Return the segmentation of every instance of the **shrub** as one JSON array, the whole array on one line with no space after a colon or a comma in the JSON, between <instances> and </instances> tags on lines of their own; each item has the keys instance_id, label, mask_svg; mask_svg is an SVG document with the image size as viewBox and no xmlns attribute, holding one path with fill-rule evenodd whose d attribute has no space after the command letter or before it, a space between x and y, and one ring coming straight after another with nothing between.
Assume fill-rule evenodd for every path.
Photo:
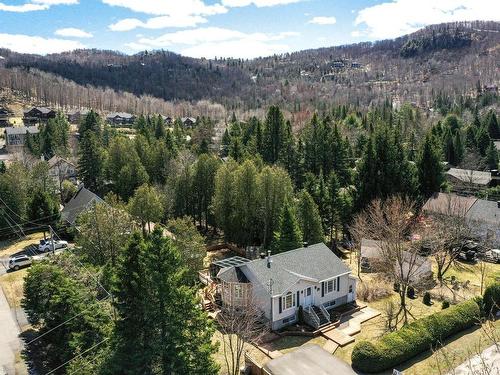
<instances>
[{"instance_id":1,"label":"shrub","mask_svg":"<svg viewBox=\"0 0 500 375\"><path fill-rule=\"evenodd\" d=\"M352 363L355 368L368 373L379 372L393 367L407 360L424 351L429 350L431 346L448 337L470 327L476 322L480 312L479 307L474 300L470 300L413 322L395 332L384 335L380 340L373 342L362 341L356 344L352 353Z\"/></svg>"},{"instance_id":2,"label":"shrub","mask_svg":"<svg viewBox=\"0 0 500 375\"><path fill-rule=\"evenodd\" d=\"M407 297L411 299L413 299L415 296L415 289L413 288L414 287L408 286L407 291Z\"/></svg>"},{"instance_id":3,"label":"shrub","mask_svg":"<svg viewBox=\"0 0 500 375\"><path fill-rule=\"evenodd\" d=\"M442 304L442 308L443 310L449 308L450 306L450 302L447 300L443 300Z\"/></svg>"},{"instance_id":4,"label":"shrub","mask_svg":"<svg viewBox=\"0 0 500 375\"><path fill-rule=\"evenodd\" d=\"M489 314L495 315L499 311L500 303L500 283L496 281L496 283L489 285L485 290L483 295L484 311L486 315L491 315Z\"/></svg>"},{"instance_id":5,"label":"shrub","mask_svg":"<svg viewBox=\"0 0 500 375\"><path fill-rule=\"evenodd\" d=\"M425 292L423 298L423 303L428 306L432 305L431 304L431 296L429 292Z\"/></svg>"}]
</instances>

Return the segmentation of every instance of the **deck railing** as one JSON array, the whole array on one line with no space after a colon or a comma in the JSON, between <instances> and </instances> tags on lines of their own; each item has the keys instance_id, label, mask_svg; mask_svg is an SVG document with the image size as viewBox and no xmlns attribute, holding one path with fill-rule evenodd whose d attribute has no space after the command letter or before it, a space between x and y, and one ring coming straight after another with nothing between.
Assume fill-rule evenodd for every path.
<instances>
[{"instance_id":1,"label":"deck railing","mask_svg":"<svg viewBox=\"0 0 500 375\"><path fill-rule=\"evenodd\" d=\"M304 320L305 320L307 324L311 325L313 328L318 329L320 325L320 320L313 308L309 306L303 310L305 314L304 315Z\"/></svg>"},{"instance_id":2,"label":"deck railing","mask_svg":"<svg viewBox=\"0 0 500 375\"><path fill-rule=\"evenodd\" d=\"M331 321L330 316L330 315L326 309L323 304L319 304L320 311L321 311L324 316L327 320L329 322Z\"/></svg>"}]
</instances>

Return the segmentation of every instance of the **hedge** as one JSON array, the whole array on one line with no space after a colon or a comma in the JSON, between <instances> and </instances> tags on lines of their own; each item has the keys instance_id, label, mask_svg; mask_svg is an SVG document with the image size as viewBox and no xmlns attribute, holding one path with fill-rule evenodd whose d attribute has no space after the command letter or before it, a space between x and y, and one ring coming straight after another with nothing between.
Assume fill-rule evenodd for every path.
<instances>
[{"instance_id":1,"label":"hedge","mask_svg":"<svg viewBox=\"0 0 500 375\"><path fill-rule=\"evenodd\" d=\"M372 342L361 341L355 345L352 354L352 366L360 370L369 373L379 372L391 368L429 349L434 345L450 336L470 327L476 323L480 315L479 306L474 300L470 300L415 321L397 331L384 335L380 340Z\"/></svg>"},{"instance_id":2,"label":"hedge","mask_svg":"<svg viewBox=\"0 0 500 375\"><path fill-rule=\"evenodd\" d=\"M487 315L492 314L496 314L499 309L500 305L500 283L496 282L496 283L489 285L485 290L483 296L484 310Z\"/></svg>"}]
</instances>

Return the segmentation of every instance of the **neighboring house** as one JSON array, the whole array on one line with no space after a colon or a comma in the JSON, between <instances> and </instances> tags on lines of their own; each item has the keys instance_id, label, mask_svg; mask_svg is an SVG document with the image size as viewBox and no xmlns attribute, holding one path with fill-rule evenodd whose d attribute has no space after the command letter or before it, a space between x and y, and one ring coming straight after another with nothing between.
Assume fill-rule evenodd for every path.
<instances>
[{"instance_id":1,"label":"neighboring house","mask_svg":"<svg viewBox=\"0 0 500 375\"><path fill-rule=\"evenodd\" d=\"M109 124L117 126L122 125L132 125L136 119L137 118L133 115L129 113L121 112L110 113L106 118L106 119Z\"/></svg>"},{"instance_id":2,"label":"neighboring house","mask_svg":"<svg viewBox=\"0 0 500 375\"><path fill-rule=\"evenodd\" d=\"M475 234L483 240L487 246L496 247L500 247L500 202L484 200L473 197L465 197L447 193L438 193L427 200L422 209L423 212L430 215L446 215L463 217L470 222L472 228Z\"/></svg>"},{"instance_id":3,"label":"neighboring house","mask_svg":"<svg viewBox=\"0 0 500 375\"><path fill-rule=\"evenodd\" d=\"M269 256L267 258L250 261L240 257L238 259L230 258L226 260L227 266L222 266L216 277L216 281L220 283L222 304L238 307L243 307L249 304L256 304L265 316L271 323L271 327L275 330L298 321L299 307L302 307L305 321L315 328L330 324L330 318L329 309L355 301L356 297L356 278L351 275L351 269L340 259L323 243L313 245Z\"/></svg>"},{"instance_id":4,"label":"neighboring house","mask_svg":"<svg viewBox=\"0 0 500 375\"><path fill-rule=\"evenodd\" d=\"M186 127L188 128L192 128L196 123L196 118L190 117L182 117L181 120L182 124Z\"/></svg>"},{"instance_id":5,"label":"neighboring house","mask_svg":"<svg viewBox=\"0 0 500 375\"><path fill-rule=\"evenodd\" d=\"M81 110L73 110L68 112L67 114L67 118L70 123L75 124L79 124L82 120L90 111L87 109L83 109Z\"/></svg>"},{"instance_id":6,"label":"neighboring house","mask_svg":"<svg viewBox=\"0 0 500 375\"><path fill-rule=\"evenodd\" d=\"M49 175L55 182L58 187L61 188L61 185L64 180L68 180L76 184L77 180L76 178L77 174L76 165L69 161L57 155L48 160L49 170Z\"/></svg>"},{"instance_id":7,"label":"neighboring house","mask_svg":"<svg viewBox=\"0 0 500 375\"><path fill-rule=\"evenodd\" d=\"M23 121L25 125L43 123L52 118L56 118L56 111L49 108L43 107L34 107L29 110L24 112Z\"/></svg>"},{"instance_id":8,"label":"neighboring house","mask_svg":"<svg viewBox=\"0 0 500 375\"><path fill-rule=\"evenodd\" d=\"M9 127L5 128L5 141L6 147L8 152L12 152L19 151L25 146L26 138L28 133L33 135L39 133L38 126L23 126L21 127Z\"/></svg>"},{"instance_id":9,"label":"neighboring house","mask_svg":"<svg viewBox=\"0 0 500 375\"><path fill-rule=\"evenodd\" d=\"M451 190L454 192L473 192L479 190L484 189L489 187L492 181L492 177L491 172L472 170L454 168L450 168L446 173L446 178L451 185L452 186Z\"/></svg>"},{"instance_id":10,"label":"neighboring house","mask_svg":"<svg viewBox=\"0 0 500 375\"><path fill-rule=\"evenodd\" d=\"M377 272L383 272L387 265L384 255L381 241L366 239L362 239L361 243L360 260L362 269ZM408 252L403 253L404 258L402 264L402 276L405 277L409 276L409 279L414 282L420 282L432 276L432 263L428 258ZM394 264L396 272L399 268L399 264Z\"/></svg>"},{"instance_id":11,"label":"neighboring house","mask_svg":"<svg viewBox=\"0 0 500 375\"><path fill-rule=\"evenodd\" d=\"M174 122L173 121L172 117L168 116L161 115L161 116L163 120L165 125L170 125Z\"/></svg>"},{"instance_id":12,"label":"neighboring house","mask_svg":"<svg viewBox=\"0 0 500 375\"><path fill-rule=\"evenodd\" d=\"M357 373L353 370L351 366L339 358L330 353L316 344L308 344L299 347L299 348L267 362L264 367L264 374L275 375L356 375Z\"/></svg>"},{"instance_id":13,"label":"neighboring house","mask_svg":"<svg viewBox=\"0 0 500 375\"><path fill-rule=\"evenodd\" d=\"M495 142L494 140L494 144L498 152L499 151L500 153L500 140L496 140Z\"/></svg>"},{"instance_id":14,"label":"neighboring house","mask_svg":"<svg viewBox=\"0 0 500 375\"><path fill-rule=\"evenodd\" d=\"M101 198L92 192L87 189L82 185L72 199L66 204L61 212L61 218L66 221L71 225L75 225L77 219L80 214L84 212L88 209L93 207L97 203L105 202Z\"/></svg>"},{"instance_id":15,"label":"neighboring house","mask_svg":"<svg viewBox=\"0 0 500 375\"><path fill-rule=\"evenodd\" d=\"M0 127L5 127L9 126L9 119L12 115L12 114L8 109L1 107L0 108Z\"/></svg>"}]
</instances>

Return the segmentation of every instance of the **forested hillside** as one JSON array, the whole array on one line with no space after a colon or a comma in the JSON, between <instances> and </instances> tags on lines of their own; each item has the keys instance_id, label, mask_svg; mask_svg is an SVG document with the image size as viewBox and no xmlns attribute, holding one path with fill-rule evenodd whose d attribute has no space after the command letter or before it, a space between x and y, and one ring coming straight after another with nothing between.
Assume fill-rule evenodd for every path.
<instances>
[{"instance_id":1,"label":"forested hillside","mask_svg":"<svg viewBox=\"0 0 500 375\"><path fill-rule=\"evenodd\" d=\"M318 49L249 60L233 59L221 59L209 60L188 58L166 51L146 52L130 56L110 51L84 50L45 56L19 54L0 50L6 68L35 69L56 74L80 84L107 87L140 95L149 95L167 100L190 100L211 99L231 109L254 109L270 104L276 104L295 112L308 108L320 109L327 103L348 103L369 105L389 97L397 101L409 101L424 107L431 106L434 94L439 91L459 95L468 94L479 86L498 83L500 28L499 22L474 22L445 24L430 26L412 34L391 40Z\"/></svg>"}]
</instances>

